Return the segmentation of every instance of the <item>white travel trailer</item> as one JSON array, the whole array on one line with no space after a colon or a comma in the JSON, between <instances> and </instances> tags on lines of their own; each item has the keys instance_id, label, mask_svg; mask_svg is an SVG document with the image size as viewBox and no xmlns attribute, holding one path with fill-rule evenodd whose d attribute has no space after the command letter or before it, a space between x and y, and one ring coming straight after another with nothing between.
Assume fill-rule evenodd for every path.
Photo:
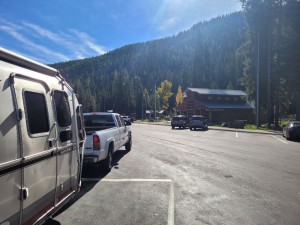
<instances>
[{"instance_id":1,"label":"white travel trailer","mask_svg":"<svg viewBox=\"0 0 300 225\"><path fill-rule=\"evenodd\" d=\"M62 77L57 70L16 54L0 47L0 225L33 224L39 224L43 222L70 200L80 188L80 183L82 164L80 157L85 137L85 133L82 121L82 111L73 90Z\"/></svg>"}]
</instances>

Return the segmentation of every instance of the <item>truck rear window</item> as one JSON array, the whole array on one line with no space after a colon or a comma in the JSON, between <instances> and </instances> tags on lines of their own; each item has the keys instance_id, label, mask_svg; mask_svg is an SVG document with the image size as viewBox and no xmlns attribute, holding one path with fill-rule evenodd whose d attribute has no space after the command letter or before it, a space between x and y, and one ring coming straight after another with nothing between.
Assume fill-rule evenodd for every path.
<instances>
[{"instance_id":1,"label":"truck rear window","mask_svg":"<svg viewBox=\"0 0 300 225\"><path fill-rule=\"evenodd\" d=\"M194 117L193 116L192 121L203 121L205 119L202 117Z\"/></svg>"},{"instance_id":2,"label":"truck rear window","mask_svg":"<svg viewBox=\"0 0 300 225\"><path fill-rule=\"evenodd\" d=\"M113 119L112 115L85 115L84 118L85 127L114 127L116 126Z\"/></svg>"}]
</instances>

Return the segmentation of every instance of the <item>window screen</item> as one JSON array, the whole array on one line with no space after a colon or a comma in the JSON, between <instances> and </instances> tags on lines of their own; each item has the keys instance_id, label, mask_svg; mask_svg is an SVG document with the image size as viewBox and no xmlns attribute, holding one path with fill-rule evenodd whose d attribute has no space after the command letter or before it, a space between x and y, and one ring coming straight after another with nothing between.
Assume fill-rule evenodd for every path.
<instances>
[{"instance_id":1,"label":"window screen","mask_svg":"<svg viewBox=\"0 0 300 225\"><path fill-rule=\"evenodd\" d=\"M50 131L49 130L49 123L47 110L45 98L44 94L26 91L25 90L24 94L26 109L28 124L28 126L30 134L42 133Z\"/></svg>"},{"instance_id":2,"label":"window screen","mask_svg":"<svg viewBox=\"0 0 300 225\"><path fill-rule=\"evenodd\" d=\"M71 125L71 118L67 95L63 92L59 91L54 91L54 97L55 107L56 109L57 121L60 127L66 127Z\"/></svg>"}]
</instances>

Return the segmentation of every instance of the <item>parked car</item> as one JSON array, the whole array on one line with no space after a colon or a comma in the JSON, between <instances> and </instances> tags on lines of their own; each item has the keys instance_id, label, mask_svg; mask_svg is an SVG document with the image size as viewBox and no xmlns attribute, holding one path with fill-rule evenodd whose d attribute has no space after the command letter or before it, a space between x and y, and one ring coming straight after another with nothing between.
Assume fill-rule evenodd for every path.
<instances>
[{"instance_id":1,"label":"parked car","mask_svg":"<svg viewBox=\"0 0 300 225\"><path fill-rule=\"evenodd\" d=\"M127 125L132 125L130 124L134 121L128 116L121 116L126 124Z\"/></svg>"},{"instance_id":2,"label":"parked car","mask_svg":"<svg viewBox=\"0 0 300 225\"><path fill-rule=\"evenodd\" d=\"M300 138L300 121L291 121L293 122L289 122L289 124L287 126L283 127L283 138L284 136L287 140Z\"/></svg>"},{"instance_id":3,"label":"parked car","mask_svg":"<svg viewBox=\"0 0 300 225\"><path fill-rule=\"evenodd\" d=\"M185 128L190 126L190 122L189 118L183 115L177 115L179 116L174 116L171 121L171 125L172 129L176 128L174 127Z\"/></svg>"},{"instance_id":4,"label":"parked car","mask_svg":"<svg viewBox=\"0 0 300 225\"><path fill-rule=\"evenodd\" d=\"M207 121L204 116L199 115L195 115L194 117L193 115L190 121L190 130L196 130L194 129L200 128L207 131L208 127Z\"/></svg>"}]
</instances>

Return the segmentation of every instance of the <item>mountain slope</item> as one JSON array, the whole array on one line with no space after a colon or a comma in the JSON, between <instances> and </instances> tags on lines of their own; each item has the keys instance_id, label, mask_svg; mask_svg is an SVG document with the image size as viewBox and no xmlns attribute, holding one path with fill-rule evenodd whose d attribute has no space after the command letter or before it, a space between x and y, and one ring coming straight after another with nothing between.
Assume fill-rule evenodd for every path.
<instances>
[{"instance_id":1,"label":"mountain slope","mask_svg":"<svg viewBox=\"0 0 300 225\"><path fill-rule=\"evenodd\" d=\"M178 85L182 85L183 89L187 87L220 88L226 88L230 82L234 88L240 88L239 83L239 79L242 75L242 68L241 63L236 56L236 51L245 40L244 28L246 23L242 13L234 13L229 15L216 18L209 21L196 24L189 30L182 32L175 36L143 43L128 45L100 56L86 59L72 61L51 65L61 71L68 81L72 83L78 93L86 111L91 110L105 110L112 109L124 113L140 113L142 99L142 89L146 88L151 93L155 83L159 85L162 81L167 79L173 83L173 92L177 91ZM174 106L174 94L169 105Z\"/></svg>"}]
</instances>

